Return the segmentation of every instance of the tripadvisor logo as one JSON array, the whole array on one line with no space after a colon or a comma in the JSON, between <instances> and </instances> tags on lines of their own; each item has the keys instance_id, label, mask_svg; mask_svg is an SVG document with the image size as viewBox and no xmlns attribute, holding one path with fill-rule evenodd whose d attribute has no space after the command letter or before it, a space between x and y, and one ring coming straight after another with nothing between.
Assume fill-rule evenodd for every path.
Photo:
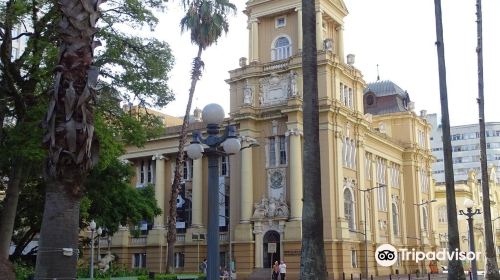
<instances>
[{"instance_id":1,"label":"tripadvisor logo","mask_svg":"<svg viewBox=\"0 0 500 280\"><path fill-rule=\"evenodd\" d=\"M432 261L436 260L443 261L457 260L464 261L469 261L480 258L480 252L467 252L459 251L456 248L455 251L449 252L444 248L440 250L436 251L425 252L421 251L417 251L414 249L409 250L405 248L397 250L395 247L389 244L383 244L378 247L375 253L375 258L377 263L381 266L387 267L393 265L397 262L398 258L401 258L401 261L415 261L417 264L421 261Z\"/></svg>"},{"instance_id":2,"label":"tripadvisor logo","mask_svg":"<svg viewBox=\"0 0 500 280\"><path fill-rule=\"evenodd\" d=\"M397 260L397 251L395 247L389 244L384 244L380 246L376 250L375 254L376 262L380 265L386 267L387 267L391 266L395 264Z\"/></svg>"}]
</instances>

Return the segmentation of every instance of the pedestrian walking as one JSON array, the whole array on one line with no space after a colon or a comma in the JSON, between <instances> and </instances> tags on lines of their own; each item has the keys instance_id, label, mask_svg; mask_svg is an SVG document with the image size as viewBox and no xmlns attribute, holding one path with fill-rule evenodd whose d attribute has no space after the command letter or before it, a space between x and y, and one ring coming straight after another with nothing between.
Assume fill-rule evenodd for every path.
<instances>
[{"instance_id":1,"label":"pedestrian walking","mask_svg":"<svg viewBox=\"0 0 500 280\"><path fill-rule=\"evenodd\" d=\"M286 278L286 267L287 267L284 261L282 260L280 265L279 266L279 271L281 279L281 280L285 280Z\"/></svg>"},{"instance_id":2,"label":"pedestrian walking","mask_svg":"<svg viewBox=\"0 0 500 280\"><path fill-rule=\"evenodd\" d=\"M280 267L279 266L278 261L275 261L273 266L272 277L273 280L278 280L279 275L280 271Z\"/></svg>"},{"instance_id":3,"label":"pedestrian walking","mask_svg":"<svg viewBox=\"0 0 500 280\"><path fill-rule=\"evenodd\" d=\"M207 259L204 259L202 263L201 262L199 268L202 273L205 274L207 273Z\"/></svg>"}]
</instances>

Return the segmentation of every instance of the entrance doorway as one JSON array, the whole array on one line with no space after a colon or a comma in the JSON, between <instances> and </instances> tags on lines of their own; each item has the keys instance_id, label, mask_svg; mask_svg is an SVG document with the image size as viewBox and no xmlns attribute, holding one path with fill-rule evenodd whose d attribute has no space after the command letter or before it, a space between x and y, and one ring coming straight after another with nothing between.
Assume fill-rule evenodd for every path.
<instances>
[{"instance_id":1,"label":"entrance doorway","mask_svg":"<svg viewBox=\"0 0 500 280\"><path fill-rule=\"evenodd\" d=\"M264 268L271 268L274 261L280 261L280 234L273 230L267 231L263 238L263 264Z\"/></svg>"}]
</instances>

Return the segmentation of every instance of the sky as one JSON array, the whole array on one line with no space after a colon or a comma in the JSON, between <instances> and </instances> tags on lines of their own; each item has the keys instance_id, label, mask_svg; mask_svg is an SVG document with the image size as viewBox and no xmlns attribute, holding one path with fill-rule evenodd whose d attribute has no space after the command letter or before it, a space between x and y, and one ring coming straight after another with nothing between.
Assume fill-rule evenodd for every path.
<instances>
[{"instance_id":1,"label":"sky","mask_svg":"<svg viewBox=\"0 0 500 280\"><path fill-rule=\"evenodd\" d=\"M344 34L344 54L356 54L355 67L362 71L366 83L376 81L378 63L380 79L393 81L403 89L408 91L417 111L423 110L441 115L439 90L434 7L434 0L344 0L349 12L345 19ZM478 106L476 100L478 93L477 68L476 0L442 0L444 39L450 119L452 125L472 124L478 122ZM238 9L237 14L229 19L229 32L203 53L202 58L205 64L205 69L196 89L193 109L214 102L223 105L227 114L229 107L229 87L224 81L229 78L228 71L237 68L239 57L248 57L248 41L247 18L243 13L245 0L233 0ZM170 43L176 62L170 77L169 84L177 99L161 110L165 113L176 116L184 115L190 81L190 64L198 49L190 43L189 33L181 34L179 23L184 11L177 1L169 2L167 11L159 16L161 20L156 33L158 38ZM500 0L482 0L483 18L483 46L484 68L485 118L487 122L500 122L500 114L496 108L500 103L500 98L495 83L500 62Z\"/></svg>"}]
</instances>

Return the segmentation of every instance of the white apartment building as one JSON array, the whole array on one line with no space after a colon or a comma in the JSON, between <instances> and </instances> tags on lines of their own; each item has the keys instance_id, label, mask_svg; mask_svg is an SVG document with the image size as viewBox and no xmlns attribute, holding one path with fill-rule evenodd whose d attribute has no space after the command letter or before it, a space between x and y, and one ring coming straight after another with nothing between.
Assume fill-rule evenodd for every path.
<instances>
[{"instance_id":1,"label":"white apartment building","mask_svg":"<svg viewBox=\"0 0 500 280\"><path fill-rule=\"evenodd\" d=\"M478 124L454 126L450 127L453 159L454 177L455 181L467 180L468 171L472 169L480 175L480 149L479 126ZM436 161L432 164L433 176L437 183L445 183L443 146L442 137L442 127L437 118L437 114L430 114L426 116L432 127L431 136L430 141L433 155L436 157ZM496 165L497 182L500 182L500 122L488 122L486 125L486 131L487 153L488 166Z\"/></svg>"}]
</instances>

